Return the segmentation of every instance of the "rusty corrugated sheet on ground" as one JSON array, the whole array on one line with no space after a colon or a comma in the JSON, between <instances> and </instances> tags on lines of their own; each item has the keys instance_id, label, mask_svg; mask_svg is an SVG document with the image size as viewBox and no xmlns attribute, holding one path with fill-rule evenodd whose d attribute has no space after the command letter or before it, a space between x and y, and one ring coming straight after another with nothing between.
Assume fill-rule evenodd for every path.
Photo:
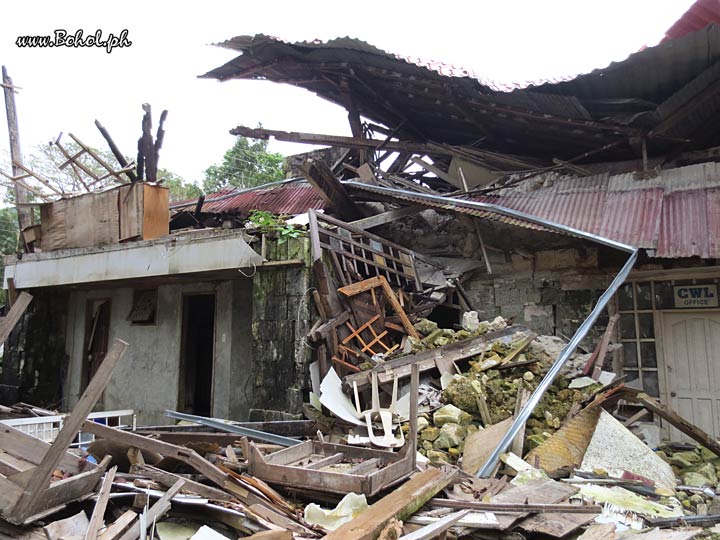
<instances>
[{"instance_id":1,"label":"rusty corrugated sheet on ground","mask_svg":"<svg viewBox=\"0 0 720 540\"><path fill-rule=\"evenodd\" d=\"M325 204L314 188L307 184L296 184L289 186L285 185L245 192L232 196L233 190L226 190L206 196L207 201L203 206L203 212L212 213L248 213L254 210L268 211L277 214L287 214L292 215L304 213L311 209L325 209ZM229 198L222 198L229 195Z\"/></svg>"},{"instance_id":2,"label":"rusty corrugated sheet on ground","mask_svg":"<svg viewBox=\"0 0 720 540\"><path fill-rule=\"evenodd\" d=\"M598 406L590 405L573 418L567 422L549 438L540 445L529 452L524 459L534 467L542 469L551 475L562 469L569 469L577 467L582 463L583 457L593 435L602 409Z\"/></svg>"}]
</instances>

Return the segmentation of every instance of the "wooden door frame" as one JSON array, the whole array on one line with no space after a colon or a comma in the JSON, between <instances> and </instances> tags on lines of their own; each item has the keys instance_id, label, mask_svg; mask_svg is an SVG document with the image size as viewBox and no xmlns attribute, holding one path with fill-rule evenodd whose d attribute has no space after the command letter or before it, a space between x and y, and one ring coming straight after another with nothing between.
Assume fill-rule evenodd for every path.
<instances>
[{"instance_id":1,"label":"wooden door frame","mask_svg":"<svg viewBox=\"0 0 720 540\"><path fill-rule=\"evenodd\" d=\"M720 309L716 308L706 309L670 309L656 310L654 313L655 337L656 354L658 363L658 371L660 394L660 401L672 409L670 399L671 397L670 378L667 373L667 364L665 356L664 337L664 329L665 315L688 314L713 314L720 315ZM669 439L669 426L667 422L663 422L661 432L662 438Z\"/></svg>"},{"instance_id":2,"label":"wooden door frame","mask_svg":"<svg viewBox=\"0 0 720 540\"><path fill-rule=\"evenodd\" d=\"M93 297L85 299L85 309L84 328L83 345L81 353L80 388L81 394L89 382L90 378L89 367L87 360L88 349L91 344L89 335L93 334L93 329L91 328L94 310L88 308L98 302L103 302L107 304L108 308L108 349L110 344L110 338L112 319L112 297Z\"/></svg>"}]
</instances>

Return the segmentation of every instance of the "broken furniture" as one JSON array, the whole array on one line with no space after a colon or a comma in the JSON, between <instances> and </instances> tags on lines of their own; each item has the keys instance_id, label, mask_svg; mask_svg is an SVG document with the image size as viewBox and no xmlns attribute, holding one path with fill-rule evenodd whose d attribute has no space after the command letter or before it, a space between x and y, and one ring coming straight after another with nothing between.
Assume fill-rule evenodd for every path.
<instances>
[{"instance_id":1,"label":"broken furniture","mask_svg":"<svg viewBox=\"0 0 720 540\"><path fill-rule=\"evenodd\" d=\"M270 483L316 491L343 494L351 492L372 496L408 477L415 469L416 462L419 371L415 366L411 374L411 390L410 417L409 434L406 444L397 452L386 451L317 441L310 441L264 456L252 442L249 446L248 465L249 473Z\"/></svg>"}]
</instances>

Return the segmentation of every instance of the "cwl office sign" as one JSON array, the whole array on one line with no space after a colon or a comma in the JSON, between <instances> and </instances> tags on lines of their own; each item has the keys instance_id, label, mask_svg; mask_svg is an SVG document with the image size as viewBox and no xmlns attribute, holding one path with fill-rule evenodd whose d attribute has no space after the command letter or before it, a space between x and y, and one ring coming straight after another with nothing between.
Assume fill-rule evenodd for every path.
<instances>
[{"instance_id":1,"label":"cwl office sign","mask_svg":"<svg viewBox=\"0 0 720 540\"><path fill-rule=\"evenodd\" d=\"M696 308L719 307L717 288L717 284L706 284L704 285L692 285L674 286L674 306L677 308Z\"/></svg>"}]
</instances>

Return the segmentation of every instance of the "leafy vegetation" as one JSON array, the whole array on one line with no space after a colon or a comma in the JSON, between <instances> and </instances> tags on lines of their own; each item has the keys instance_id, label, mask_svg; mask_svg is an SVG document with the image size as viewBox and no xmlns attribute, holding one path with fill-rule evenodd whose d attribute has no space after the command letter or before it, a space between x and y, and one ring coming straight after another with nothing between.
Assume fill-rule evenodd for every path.
<instances>
[{"instance_id":1,"label":"leafy vegetation","mask_svg":"<svg viewBox=\"0 0 720 540\"><path fill-rule=\"evenodd\" d=\"M305 235L306 231L286 222L286 216L277 216L270 212L266 211L254 210L247 219L259 228L263 233L276 233L278 236L278 242L282 243L291 238L297 238Z\"/></svg>"},{"instance_id":2,"label":"leafy vegetation","mask_svg":"<svg viewBox=\"0 0 720 540\"><path fill-rule=\"evenodd\" d=\"M222 163L210 166L205 172L203 187L205 193L213 193L229 187L248 188L283 179L282 155L278 153L271 153L267 151L268 140L256 140L238 136L233 146L225 153Z\"/></svg>"}]
</instances>

